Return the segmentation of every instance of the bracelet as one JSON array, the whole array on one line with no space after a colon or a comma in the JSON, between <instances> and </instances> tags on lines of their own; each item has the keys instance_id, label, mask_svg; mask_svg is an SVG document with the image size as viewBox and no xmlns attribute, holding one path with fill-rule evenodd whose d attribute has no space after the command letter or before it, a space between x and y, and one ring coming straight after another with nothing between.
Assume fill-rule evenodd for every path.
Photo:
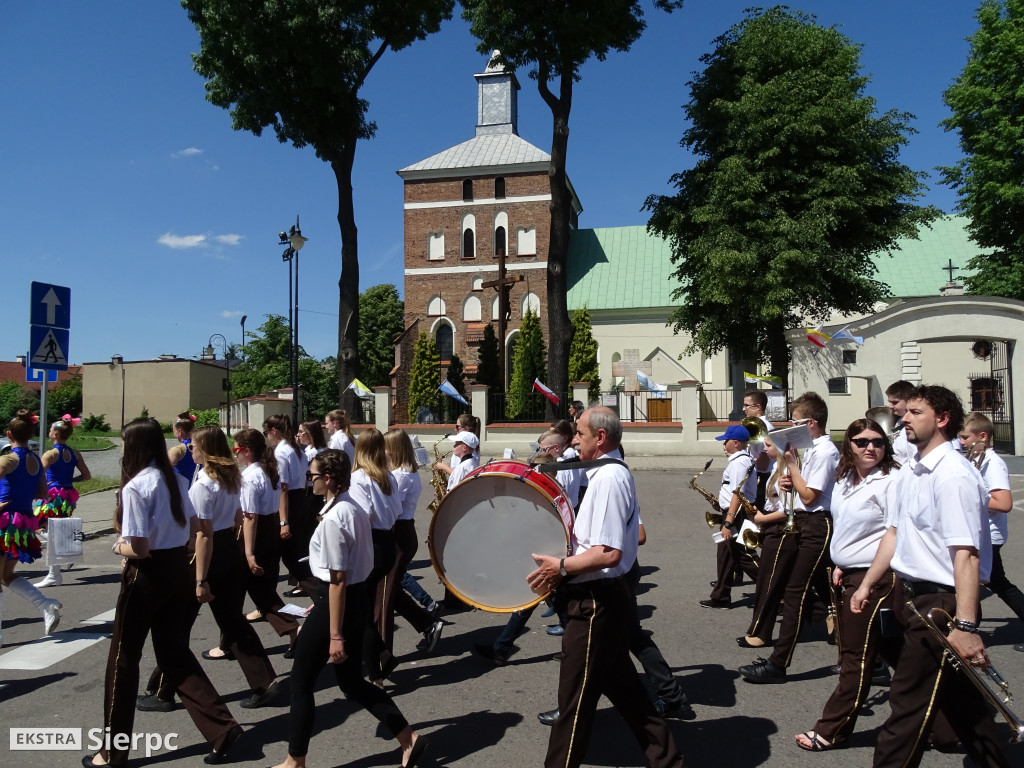
<instances>
[{"instance_id":1,"label":"bracelet","mask_svg":"<svg viewBox=\"0 0 1024 768\"><path fill-rule=\"evenodd\" d=\"M341 636L331 636L330 640L337 641L344 641L344 638Z\"/></svg>"},{"instance_id":2,"label":"bracelet","mask_svg":"<svg viewBox=\"0 0 1024 768\"><path fill-rule=\"evenodd\" d=\"M975 622L959 619L954 619L953 624L954 628L960 631L972 634L978 634L979 630L977 622Z\"/></svg>"}]
</instances>

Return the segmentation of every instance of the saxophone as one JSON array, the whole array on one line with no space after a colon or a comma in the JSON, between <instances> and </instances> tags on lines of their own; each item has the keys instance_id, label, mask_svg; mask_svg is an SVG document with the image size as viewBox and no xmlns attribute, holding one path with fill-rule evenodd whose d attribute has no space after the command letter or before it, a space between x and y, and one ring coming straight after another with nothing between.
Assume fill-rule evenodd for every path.
<instances>
[{"instance_id":1,"label":"saxophone","mask_svg":"<svg viewBox=\"0 0 1024 768\"><path fill-rule=\"evenodd\" d=\"M447 479L443 472L437 469L436 464L444 460L452 451L454 447L441 456L437 446L442 441L439 440L434 443L433 449L434 453L434 462L431 467L432 471L431 485L433 486L435 494L435 499L431 501L427 508L432 515L435 514L440 504L443 500L447 492ZM445 435L442 439L446 439L449 435Z\"/></svg>"},{"instance_id":2,"label":"saxophone","mask_svg":"<svg viewBox=\"0 0 1024 768\"><path fill-rule=\"evenodd\" d=\"M723 517L717 497L705 489L699 486L696 481L713 463L713 459L709 459L702 471L693 477L689 483L689 487L697 492L704 497L707 502L712 506L714 512L706 512L705 519L710 528L721 525Z\"/></svg>"}]
</instances>

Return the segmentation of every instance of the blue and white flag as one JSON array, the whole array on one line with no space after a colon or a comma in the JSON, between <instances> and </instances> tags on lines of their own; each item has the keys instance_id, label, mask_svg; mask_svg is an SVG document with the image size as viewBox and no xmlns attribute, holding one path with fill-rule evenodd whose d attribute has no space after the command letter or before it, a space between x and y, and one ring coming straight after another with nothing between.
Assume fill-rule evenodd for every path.
<instances>
[{"instance_id":1,"label":"blue and white flag","mask_svg":"<svg viewBox=\"0 0 1024 768\"><path fill-rule=\"evenodd\" d=\"M639 370L636 371L636 376L638 384L651 392L663 392L667 391L667 386L657 384L652 377L647 376Z\"/></svg>"},{"instance_id":2,"label":"blue and white flag","mask_svg":"<svg viewBox=\"0 0 1024 768\"><path fill-rule=\"evenodd\" d=\"M831 342L839 342L847 340L852 341L859 345L863 345L863 337L859 336L854 336L848 329L848 325L836 333L832 335Z\"/></svg>"},{"instance_id":3,"label":"blue and white flag","mask_svg":"<svg viewBox=\"0 0 1024 768\"><path fill-rule=\"evenodd\" d=\"M439 390L463 404L468 406L469 404L466 400L447 379L439 385Z\"/></svg>"}]
</instances>

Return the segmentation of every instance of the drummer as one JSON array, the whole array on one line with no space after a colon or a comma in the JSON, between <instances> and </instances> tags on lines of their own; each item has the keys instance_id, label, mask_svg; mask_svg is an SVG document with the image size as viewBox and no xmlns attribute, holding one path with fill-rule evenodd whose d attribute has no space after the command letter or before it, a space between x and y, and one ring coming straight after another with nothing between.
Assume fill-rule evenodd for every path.
<instances>
[{"instance_id":1,"label":"drummer","mask_svg":"<svg viewBox=\"0 0 1024 768\"><path fill-rule=\"evenodd\" d=\"M461 460L452 472L449 478L447 488L448 492L466 478L469 473L479 467L479 458L476 452L479 447L479 439L474 433L466 431L457 434L452 454Z\"/></svg>"}]
</instances>

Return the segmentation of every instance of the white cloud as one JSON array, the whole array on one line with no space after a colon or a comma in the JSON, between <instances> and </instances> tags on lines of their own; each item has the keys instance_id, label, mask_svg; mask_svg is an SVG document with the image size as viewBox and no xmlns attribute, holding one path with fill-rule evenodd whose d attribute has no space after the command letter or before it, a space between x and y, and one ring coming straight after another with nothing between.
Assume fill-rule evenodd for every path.
<instances>
[{"instance_id":1,"label":"white cloud","mask_svg":"<svg viewBox=\"0 0 1024 768\"><path fill-rule=\"evenodd\" d=\"M202 154L204 150L194 147L188 147L173 153L172 152L171 158L188 158L197 156Z\"/></svg>"},{"instance_id":2,"label":"white cloud","mask_svg":"<svg viewBox=\"0 0 1024 768\"><path fill-rule=\"evenodd\" d=\"M236 234L224 234L215 236L214 239L219 243L224 245L237 246L240 242L243 236Z\"/></svg>"},{"instance_id":3,"label":"white cloud","mask_svg":"<svg viewBox=\"0 0 1024 768\"><path fill-rule=\"evenodd\" d=\"M207 235L193 235L181 236L173 235L169 232L160 236L157 241L159 244L167 246L173 249L184 249L198 247L204 245Z\"/></svg>"},{"instance_id":4,"label":"white cloud","mask_svg":"<svg viewBox=\"0 0 1024 768\"><path fill-rule=\"evenodd\" d=\"M239 317L243 315L243 311L227 310L222 310L220 314L222 318L230 319Z\"/></svg>"}]
</instances>

